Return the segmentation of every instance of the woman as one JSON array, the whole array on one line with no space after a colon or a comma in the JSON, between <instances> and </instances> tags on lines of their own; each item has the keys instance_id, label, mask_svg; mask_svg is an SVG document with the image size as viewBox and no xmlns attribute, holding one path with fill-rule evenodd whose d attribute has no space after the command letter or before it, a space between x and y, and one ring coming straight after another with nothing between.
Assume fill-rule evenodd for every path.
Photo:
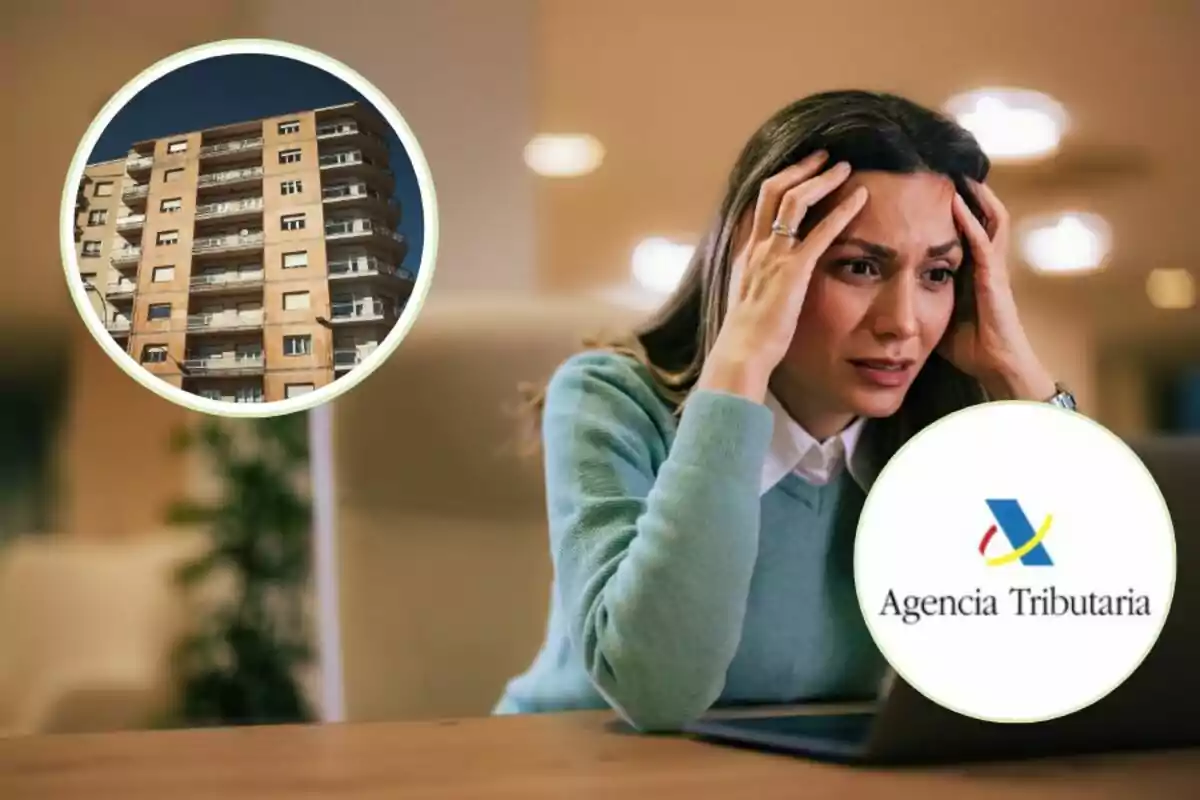
<instances>
[{"instance_id":1,"label":"woman","mask_svg":"<svg viewBox=\"0 0 1200 800\"><path fill-rule=\"evenodd\" d=\"M856 602L851 563L854 530L867 488L884 461L916 431L949 412L989 398L1069 400L1039 363L1018 321L1005 261L1010 224L1002 205L984 184L989 163L971 134L935 113L895 96L851 91L813 95L778 112L750 139L733 170L718 219L673 299L630 343L576 355L559 368L545 391L542 428L555 582L546 641L529 671L509 684L496 712L519 713L611 706L642 731L678 729L715 705L871 698L886 666L870 640Z\"/></svg>"}]
</instances>

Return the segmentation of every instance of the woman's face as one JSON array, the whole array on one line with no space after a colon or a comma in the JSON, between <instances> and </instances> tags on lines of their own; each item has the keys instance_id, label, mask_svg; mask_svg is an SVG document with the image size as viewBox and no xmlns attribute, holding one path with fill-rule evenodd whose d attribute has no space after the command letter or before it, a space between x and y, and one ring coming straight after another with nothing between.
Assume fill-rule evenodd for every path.
<instances>
[{"instance_id":1,"label":"woman's face","mask_svg":"<svg viewBox=\"0 0 1200 800\"><path fill-rule=\"evenodd\" d=\"M950 178L933 173L903 174L863 172L853 174L839 190L810 212L815 220L861 184L870 191L867 204L815 266L792 343L775 377L803 407L802 413L818 428L821 420L841 419L835 430L852 416L883 417L897 412L910 385L947 330L955 306L954 273L962 266L963 250L950 205L956 190Z\"/></svg>"}]
</instances>

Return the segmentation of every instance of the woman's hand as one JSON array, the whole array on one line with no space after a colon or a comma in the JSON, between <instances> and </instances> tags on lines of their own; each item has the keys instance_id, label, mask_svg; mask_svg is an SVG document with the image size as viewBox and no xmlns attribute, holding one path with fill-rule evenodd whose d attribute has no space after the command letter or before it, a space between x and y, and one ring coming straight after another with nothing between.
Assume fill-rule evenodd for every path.
<instances>
[{"instance_id":1,"label":"woman's hand","mask_svg":"<svg viewBox=\"0 0 1200 800\"><path fill-rule=\"evenodd\" d=\"M844 183L851 173L850 166L842 162L821 173L828 156L819 151L763 182L753 215L749 237L735 258L731 271L728 302L722 325L697 384L698 388L726 391L760 402L765 399L769 378L786 353L793 338L812 273L818 259L866 203L867 191L862 186L848 196L802 239L796 235L809 209Z\"/></svg>"},{"instance_id":2,"label":"woman's hand","mask_svg":"<svg viewBox=\"0 0 1200 800\"><path fill-rule=\"evenodd\" d=\"M989 187L972 181L970 185L988 221L986 229L974 215L959 194L953 199L953 211L958 226L967 240L974 260L976 321L962 324L951 333L941 348L941 353L957 367L980 382L993 399L1047 400L1056 393L1056 385L1036 356L1021 325L1012 291L1006 257L1010 239L1010 219L1007 211Z\"/></svg>"}]
</instances>

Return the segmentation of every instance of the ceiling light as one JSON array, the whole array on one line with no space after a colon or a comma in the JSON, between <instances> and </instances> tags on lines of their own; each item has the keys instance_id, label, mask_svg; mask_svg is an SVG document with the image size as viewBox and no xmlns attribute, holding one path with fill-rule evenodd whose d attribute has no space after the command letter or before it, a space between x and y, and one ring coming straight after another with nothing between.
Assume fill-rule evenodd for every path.
<instances>
[{"instance_id":1,"label":"ceiling light","mask_svg":"<svg viewBox=\"0 0 1200 800\"><path fill-rule=\"evenodd\" d=\"M1192 308L1196 303L1196 286L1194 278L1187 270L1178 268L1166 269L1154 269L1148 277L1146 283L1146 291L1152 305L1160 309L1169 310L1179 310Z\"/></svg>"},{"instance_id":2,"label":"ceiling light","mask_svg":"<svg viewBox=\"0 0 1200 800\"><path fill-rule=\"evenodd\" d=\"M1045 157L1055 153L1070 121L1064 107L1048 95L1030 90L1007 88L983 88L953 97L944 108L958 123L973 134L986 154L994 161L1020 161Z\"/></svg>"},{"instance_id":3,"label":"ceiling light","mask_svg":"<svg viewBox=\"0 0 1200 800\"><path fill-rule=\"evenodd\" d=\"M687 269L695 250L693 245L679 243L663 237L652 237L641 242L634 249L632 259L632 271L635 281L647 290L659 294L668 294L676 289Z\"/></svg>"},{"instance_id":4,"label":"ceiling light","mask_svg":"<svg viewBox=\"0 0 1200 800\"><path fill-rule=\"evenodd\" d=\"M1107 223L1098 215L1079 212L1066 212L1061 214L1031 220L1023 225L1021 248L1023 258L1034 270L1044 273L1077 273L1095 271L1102 267L1111 247L1111 232Z\"/></svg>"},{"instance_id":5,"label":"ceiling light","mask_svg":"<svg viewBox=\"0 0 1200 800\"><path fill-rule=\"evenodd\" d=\"M534 137L524 148L524 159L529 168L540 175L548 177L576 177L590 173L600 166L605 156L605 151L598 139L586 134L543 134Z\"/></svg>"}]
</instances>

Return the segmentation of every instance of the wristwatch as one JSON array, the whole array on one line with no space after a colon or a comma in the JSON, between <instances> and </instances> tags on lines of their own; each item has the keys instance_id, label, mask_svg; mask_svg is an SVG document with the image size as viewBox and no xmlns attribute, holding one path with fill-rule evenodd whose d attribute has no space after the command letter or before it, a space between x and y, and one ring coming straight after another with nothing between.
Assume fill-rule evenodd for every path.
<instances>
[{"instance_id":1,"label":"wristwatch","mask_svg":"<svg viewBox=\"0 0 1200 800\"><path fill-rule=\"evenodd\" d=\"M1074 396L1062 383L1055 383L1056 390L1054 395L1047 400L1048 403L1070 411L1077 411L1077 404Z\"/></svg>"}]
</instances>

